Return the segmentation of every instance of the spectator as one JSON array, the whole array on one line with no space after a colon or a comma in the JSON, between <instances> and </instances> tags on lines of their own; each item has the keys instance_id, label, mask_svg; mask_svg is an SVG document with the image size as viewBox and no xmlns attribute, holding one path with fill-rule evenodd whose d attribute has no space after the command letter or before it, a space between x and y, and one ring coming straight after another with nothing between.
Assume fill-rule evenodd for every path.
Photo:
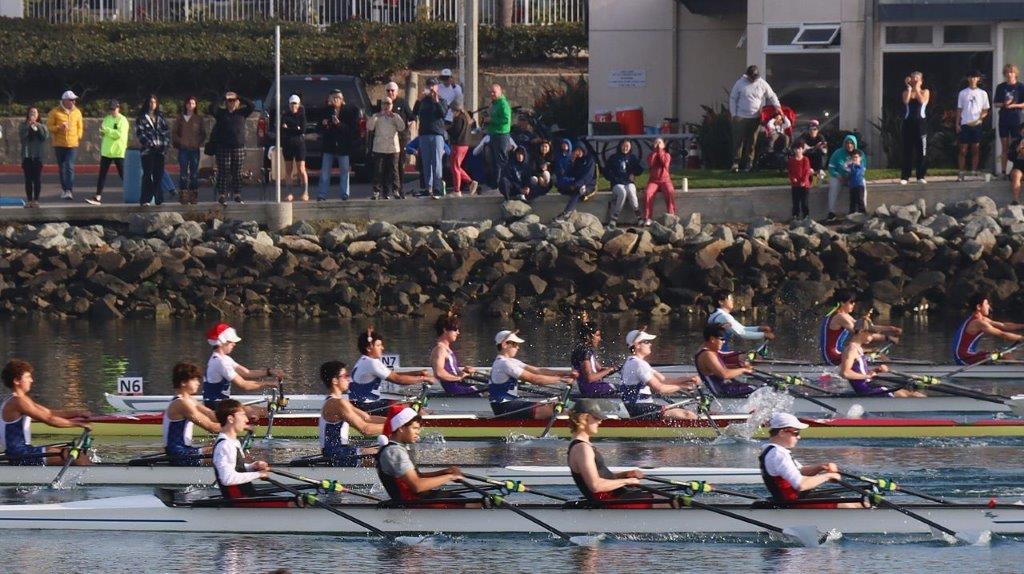
<instances>
[{"instance_id":1,"label":"spectator","mask_svg":"<svg viewBox=\"0 0 1024 574\"><path fill-rule=\"evenodd\" d=\"M111 163L115 165L119 177L124 181L123 164L128 142L129 123L124 115L120 113L120 106L118 100L111 100L108 105L109 114L103 119L100 129L101 137L101 153L95 198L86 198L86 202L95 205L100 205L105 182Z\"/></svg>"},{"instance_id":2,"label":"spectator","mask_svg":"<svg viewBox=\"0 0 1024 574\"><path fill-rule=\"evenodd\" d=\"M416 137L409 142L405 149L406 154L417 158L417 163L422 169L423 164L422 155L420 149L421 137ZM442 139L443 146L442 157L442 164L445 156L450 156L452 152L451 147ZM430 196L425 189L417 194L418 197L425 197ZM423 175L421 172L420 178L422 181Z\"/></svg>"},{"instance_id":3,"label":"spectator","mask_svg":"<svg viewBox=\"0 0 1024 574\"><path fill-rule=\"evenodd\" d=\"M550 190L552 178L551 170L555 160L550 141L542 139L538 146L538 153L531 157L532 170L531 183L532 191L529 200L544 195Z\"/></svg>"},{"instance_id":4,"label":"spectator","mask_svg":"<svg viewBox=\"0 0 1024 574\"><path fill-rule=\"evenodd\" d=\"M422 196L428 196L437 199L444 195L442 166L445 142L446 129L444 119L446 111L441 101L438 90L439 84L436 78L431 78L426 81L427 88L414 106L413 113L419 125L419 154L422 161L421 169L424 176L424 191Z\"/></svg>"},{"instance_id":5,"label":"spectator","mask_svg":"<svg viewBox=\"0 0 1024 574\"><path fill-rule=\"evenodd\" d=\"M399 165L400 143L399 134L406 129L406 123L398 114L394 113L392 100L386 96L381 102L381 110L370 118L367 124L367 129L373 133L372 148L374 167L374 178L372 199L388 199L393 195L398 198L398 191L401 187Z\"/></svg>"},{"instance_id":6,"label":"spectator","mask_svg":"<svg viewBox=\"0 0 1024 574\"><path fill-rule=\"evenodd\" d=\"M552 164L551 173L554 182L557 183L559 179L567 175L571 167L572 161L572 157L573 145L571 140L567 138L562 138L559 143L559 149L554 155L554 160Z\"/></svg>"},{"instance_id":7,"label":"spectator","mask_svg":"<svg viewBox=\"0 0 1024 574\"><path fill-rule=\"evenodd\" d=\"M302 186L301 201L309 201L308 188L308 175L306 169L306 149L305 138L307 119L304 106L302 104L300 96L294 94L289 97L287 111L281 114L282 158L285 165L286 180L288 187L287 201L294 201L294 195L291 190L293 180L292 175L294 170Z\"/></svg>"},{"instance_id":8,"label":"spectator","mask_svg":"<svg viewBox=\"0 0 1024 574\"><path fill-rule=\"evenodd\" d=\"M675 201L674 196L675 192L671 177L670 167L672 158L665 148L665 143L663 139L659 138L654 141L652 152L648 158L649 176L648 183L645 190L645 204L644 209L645 213L644 226L652 226L653 204L653 197L660 190L664 195L667 213L672 214L676 213Z\"/></svg>"},{"instance_id":9,"label":"spectator","mask_svg":"<svg viewBox=\"0 0 1024 574\"><path fill-rule=\"evenodd\" d=\"M983 74L979 71L971 71L967 77L968 86L959 92L957 104L956 128L959 146L958 165L958 181L965 181L966 156L969 148L972 155L972 175L977 173L980 160L980 145L984 121L987 116L990 107L987 93L978 86Z\"/></svg>"},{"instance_id":10,"label":"spectator","mask_svg":"<svg viewBox=\"0 0 1024 574\"><path fill-rule=\"evenodd\" d=\"M511 128L511 108L508 100L504 97L502 87L498 84L493 84L490 89L491 104L486 129L489 139L488 147L491 165L491 179L489 183L491 187L496 189L501 178L501 173L508 162L508 153L512 146L510 134Z\"/></svg>"},{"instance_id":11,"label":"spectator","mask_svg":"<svg viewBox=\"0 0 1024 574\"><path fill-rule=\"evenodd\" d=\"M446 68L441 71L439 77L440 83L438 87L438 91L440 102L446 111L444 121L450 124L453 120L454 113L452 107L457 102L463 101L463 89L459 84L455 83L452 77L452 71Z\"/></svg>"},{"instance_id":12,"label":"spectator","mask_svg":"<svg viewBox=\"0 0 1024 574\"><path fill-rule=\"evenodd\" d=\"M38 108L30 107L27 112L25 120L19 127L19 135L21 146L22 167L25 179L26 208L39 208L39 199L41 191L41 181L43 145L49 137L49 131L46 125L41 123Z\"/></svg>"},{"instance_id":13,"label":"spectator","mask_svg":"<svg viewBox=\"0 0 1024 574\"><path fill-rule=\"evenodd\" d=\"M201 149L205 143L208 134L205 119L199 112L197 97L189 96L184 100L182 112L175 120L172 130L172 145L178 152L179 175L179 201L183 204L189 203L195 205L198 201L198 172Z\"/></svg>"},{"instance_id":14,"label":"spectator","mask_svg":"<svg viewBox=\"0 0 1024 574\"><path fill-rule=\"evenodd\" d=\"M799 142L794 146L793 155L787 160L787 170L791 186L792 210L792 219L805 218L809 217L808 194L814 175L810 160L805 154L806 147L804 143Z\"/></svg>"},{"instance_id":15,"label":"spectator","mask_svg":"<svg viewBox=\"0 0 1024 574\"><path fill-rule=\"evenodd\" d=\"M229 90L224 97L224 107L219 107L216 102L210 105L210 113L216 120L211 138L216 144L216 166L217 170L216 185L219 203L226 206L228 193L232 193L235 203L242 203L241 188L242 169L245 156L244 149L246 120L253 111L252 102Z\"/></svg>"},{"instance_id":16,"label":"spectator","mask_svg":"<svg viewBox=\"0 0 1024 574\"><path fill-rule=\"evenodd\" d=\"M393 103L392 109L406 124L406 129L399 134L400 149L398 162L400 175L398 193L398 197L404 199L405 195L403 187L404 187L401 177L408 162L405 149L410 140L409 125L413 117L407 101L402 97L398 95L398 85L394 82L389 82L385 87L386 97L391 98Z\"/></svg>"},{"instance_id":17,"label":"spectator","mask_svg":"<svg viewBox=\"0 0 1024 574\"><path fill-rule=\"evenodd\" d=\"M67 200L73 200L73 192L75 173L75 162L78 148L84 132L84 122L81 112L76 106L77 95L72 90L66 90L61 97L61 103L49 112L47 120L47 128L52 137L52 142L59 171L61 187L61 198Z\"/></svg>"},{"instance_id":18,"label":"spectator","mask_svg":"<svg viewBox=\"0 0 1024 574\"><path fill-rule=\"evenodd\" d=\"M576 208L580 202L588 201L596 192L595 160L582 143L578 143L572 149L572 162L567 173L558 179L558 189L561 194L570 197L565 207L557 219L568 217Z\"/></svg>"},{"instance_id":19,"label":"spectator","mask_svg":"<svg viewBox=\"0 0 1024 574\"><path fill-rule=\"evenodd\" d=\"M510 163L502 173L502 179L499 183L499 191L506 200L523 200L531 195L530 180L532 173L529 155L525 147L519 146L513 151Z\"/></svg>"},{"instance_id":20,"label":"spectator","mask_svg":"<svg viewBox=\"0 0 1024 574\"><path fill-rule=\"evenodd\" d=\"M780 109L768 122L765 126L766 134L768 138L768 149L770 153L775 153L781 150L787 150L790 146L790 136L788 132L793 125L790 121Z\"/></svg>"},{"instance_id":21,"label":"spectator","mask_svg":"<svg viewBox=\"0 0 1024 574\"><path fill-rule=\"evenodd\" d=\"M901 127L902 139L902 165L900 181L901 186L907 184L911 174L912 166L916 166L916 175L918 183L922 184L926 183L927 163L927 107L930 100L930 90L923 87L923 76L922 72L914 71L905 80L905 87L902 95L902 99L905 109Z\"/></svg>"},{"instance_id":22,"label":"spectator","mask_svg":"<svg viewBox=\"0 0 1024 574\"><path fill-rule=\"evenodd\" d=\"M850 154L850 159L846 166L848 174L848 181L850 197L849 213L866 213L865 167L862 163L862 154L858 149Z\"/></svg>"},{"instance_id":23,"label":"spectator","mask_svg":"<svg viewBox=\"0 0 1024 574\"><path fill-rule=\"evenodd\" d=\"M449 140L452 151L451 162L453 185L453 191L456 196L461 195L463 183L468 183L469 187L468 192L471 196L478 192L478 182L473 180L467 171L463 168L463 164L469 152L474 119L465 111L462 100L460 98L451 104L452 118L451 124L448 129Z\"/></svg>"},{"instance_id":24,"label":"spectator","mask_svg":"<svg viewBox=\"0 0 1024 574\"><path fill-rule=\"evenodd\" d=\"M631 153L631 143L627 140L621 140L617 152L606 160L602 173L610 183L613 196L608 205L608 225L614 228L617 224L617 220L626 201L628 200L639 224L641 217L635 182L635 177L641 174L643 170L637 155Z\"/></svg>"},{"instance_id":25,"label":"spectator","mask_svg":"<svg viewBox=\"0 0 1024 574\"><path fill-rule=\"evenodd\" d=\"M817 176L821 184L824 183L826 176L825 168L827 159L827 139L821 134L819 120L813 119L809 122L807 130L798 139L798 143L802 143L805 148L804 155L809 159L812 169Z\"/></svg>"},{"instance_id":26,"label":"spectator","mask_svg":"<svg viewBox=\"0 0 1024 574\"><path fill-rule=\"evenodd\" d=\"M141 152L142 174L140 206L147 206L154 198L156 205L162 205L164 192L162 182L164 177L165 157L166 150L170 142L170 131L166 121L159 108L159 101L155 95L150 95L142 107L141 112L136 121L136 136L140 144Z\"/></svg>"},{"instance_id":27,"label":"spectator","mask_svg":"<svg viewBox=\"0 0 1024 574\"><path fill-rule=\"evenodd\" d=\"M866 158L859 148L856 136L851 134L844 137L843 145L831 154L828 166L829 174L828 221L836 220L835 208L839 193L843 187L850 188L848 165L851 156L855 151L861 154L861 163L866 170L867 164ZM866 190L864 194L866 204Z\"/></svg>"},{"instance_id":28,"label":"spectator","mask_svg":"<svg viewBox=\"0 0 1024 574\"><path fill-rule=\"evenodd\" d=\"M525 146L532 155L541 140L533 130L528 117L524 114L519 114L516 125L511 128L510 135L513 142L518 146Z\"/></svg>"},{"instance_id":29,"label":"spectator","mask_svg":"<svg viewBox=\"0 0 1024 574\"><path fill-rule=\"evenodd\" d=\"M1019 205L1020 201L1022 182L1024 178L1024 126L1021 127L1009 145L1009 159L1011 163L1011 170L1009 175L1011 183L1011 188L1013 195L1012 205Z\"/></svg>"},{"instance_id":30,"label":"spectator","mask_svg":"<svg viewBox=\"0 0 1024 574\"><path fill-rule=\"evenodd\" d=\"M745 171L752 169L760 125L760 110L764 105L769 104L781 109L781 105L778 98L768 83L760 77L758 67L751 65L737 81L730 92L729 103L730 113L732 117L732 139L734 150L733 172L738 172L745 157Z\"/></svg>"},{"instance_id":31,"label":"spectator","mask_svg":"<svg viewBox=\"0 0 1024 574\"><path fill-rule=\"evenodd\" d=\"M327 115L319 124L323 152L318 195L318 201L325 201L328 195L332 166L336 162L339 170L339 188L341 200L347 201L350 196L350 178L351 168L350 157L353 146L358 135L358 109L345 105L344 96L340 90L333 90L327 97Z\"/></svg>"},{"instance_id":32,"label":"spectator","mask_svg":"<svg viewBox=\"0 0 1024 574\"><path fill-rule=\"evenodd\" d=\"M998 133L1001 145L1001 160L995 175L1002 175L1006 170L1010 149L1010 140L1018 137L1021 124L1021 110L1024 106L1024 84L1019 79L1019 68L1011 63L1003 67L1004 81L997 86L993 98L994 106L999 109L998 122Z\"/></svg>"}]
</instances>

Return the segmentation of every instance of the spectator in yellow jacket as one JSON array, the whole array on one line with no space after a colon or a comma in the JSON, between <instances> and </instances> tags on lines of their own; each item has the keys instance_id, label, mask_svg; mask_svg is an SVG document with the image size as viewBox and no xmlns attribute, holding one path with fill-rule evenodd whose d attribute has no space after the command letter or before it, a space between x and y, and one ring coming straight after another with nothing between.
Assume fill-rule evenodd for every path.
<instances>
[{"instance_id":1,"label":"spectator in yellow jacket","mask_svg":"<svg viewBox=\"0 0 1024 574\"><path fill-rule=\"evenodd\" d=\"M75 169L75 160L78 147L84 131L84 124L81 112L76 106L77 95L72 90L66 90L61 97L61 104L50 111L47 120L47 126L51 134L56 158L58 165L62 190L61 199L73 200L73 193Z\"/></svg>"}]
</instances>

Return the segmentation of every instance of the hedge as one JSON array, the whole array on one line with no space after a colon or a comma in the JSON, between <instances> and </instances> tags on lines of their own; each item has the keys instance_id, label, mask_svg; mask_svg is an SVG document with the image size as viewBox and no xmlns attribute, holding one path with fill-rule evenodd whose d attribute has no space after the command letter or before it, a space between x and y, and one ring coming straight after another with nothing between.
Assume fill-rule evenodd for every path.
<instances>
[{"instance_id":1,"label":"hedge","mask_svg":"<svg viewBox=\"0 0 1024 574\"><path fill-rule=\"evenodd\" d=\"M137 101L150 92L176 98L190 93L206 99L229 88L254 97L263 96L273 77L273 21L180 23L168 22L53 24L38 20L0 18L0 104L22 104L55 97L65 89L73 89L86 99L116 98ZM302 24L282 22L283 74L322 73L356 74L368 81L381 80L398 71L415 67L453 65L457 55L457 35L454 23L429 21L393 25L351 20L322 29ZM554 56L578 57L587 47L587 32L580 23L545 26L516 26L506 29L482 27L480 31L481 61L492 64L535 63Z\"/></svg>"}]
</instances>

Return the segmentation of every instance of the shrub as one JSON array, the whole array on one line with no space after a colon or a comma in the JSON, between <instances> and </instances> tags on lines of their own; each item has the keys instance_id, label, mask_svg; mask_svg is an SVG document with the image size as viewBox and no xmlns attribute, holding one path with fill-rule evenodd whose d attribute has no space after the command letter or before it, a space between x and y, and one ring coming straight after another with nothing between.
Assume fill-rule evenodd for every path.
<instances>
[{"instance_id":1,"label":"shrub","mask_svg":"<svg viewBox=\"0 0 1024 574\"><path fill-rule=\"evenodd\" d=\"M700 124L690 124L690 130L696 134L701 150L703 167L709 169L727 169L732 165L733 153L731 138L731 115L726 104L720 103L717 109L712 106L702 105L703 114Z\"/></svg>"},{"instance_id":2,"label":"shrub","mask_svg":"<svg viewBox=\"0 0 1024 574\"><path fill-rule=\"evenodd\" d=\"M563 77L559 79L562 86L545 88L542 94L534 103L534 111L545 118L557 118L557 123L564 135L575 138L583 136L587 133L588 121L588 105L589 99L587 79L581 75L575 80Z\"/></svg>"}]
</instances>

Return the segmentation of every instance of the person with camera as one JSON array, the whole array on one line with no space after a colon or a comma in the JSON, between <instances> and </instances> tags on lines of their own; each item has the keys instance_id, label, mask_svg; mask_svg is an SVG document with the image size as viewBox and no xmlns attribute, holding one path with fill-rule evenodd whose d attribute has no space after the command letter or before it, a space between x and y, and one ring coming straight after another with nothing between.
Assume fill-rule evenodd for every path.
<instances>
[{"instance_id":1,"label":"person with camera","mask_svg":"<svg viewBox=\"0 0 1024 574\"><path fill-rule=\"evenodd\" d=\"M930 90L923 86L923 73L915 71L904 79L905 86L901 96L904 107L904 113L901 126L902 140L902 165L900 181L900 185L907 185L913 166L915 168L918 183L926 184L927 164L927 107L930 100Z\"/></svg>"},{"instance_id":2,"label":"person with camera","mask_svg":"<svg viewBox=\"0 0 1024 574\"><path fill-rule=\"evenodd\" d=\"M444 120L447 110L440 97L438 80L430 77L426 82L427 87L422 93L421 99L416 103L413 109L413 114L419 125L419 155L422 162L421 170L424 176L425 196L439 198L444 195L442 166L445 144L446 126Z\"/></svg>"},{"instance_id":3,"label":"person with camera","mask_svg":"<svg viewBox=\"0 0 1024 574\"><path fill-rule=\"evenodd\" d=\"M321 136L323 153L317 201L325 201L328 197L332 165L337 162L339 172L339 189L341 200L348 201L350 194L350 181L351 169L350 156L358 136L358 108L346 105L342 91L335 89L327 97L327 114L318 126Z\"/></svg>"},{"instance_id":4,"label":"person with camera","mask_svg":"<svg viewBox=\"0 0 1024 574\"><path fill-rule=\"evenodd\" d=\"M1010 140L1018 137L1021 125L1021 111L1024 107L1024 83L1020 82L1018 66L1008 63L1003 70L1005 81L997 85L993 98L993 103L999 109L998 120L998 133L1001 144L1001 160L996 171L996 175L1002 175L1006 168L1010 153Z\"/></svg>"}]
</instances>

